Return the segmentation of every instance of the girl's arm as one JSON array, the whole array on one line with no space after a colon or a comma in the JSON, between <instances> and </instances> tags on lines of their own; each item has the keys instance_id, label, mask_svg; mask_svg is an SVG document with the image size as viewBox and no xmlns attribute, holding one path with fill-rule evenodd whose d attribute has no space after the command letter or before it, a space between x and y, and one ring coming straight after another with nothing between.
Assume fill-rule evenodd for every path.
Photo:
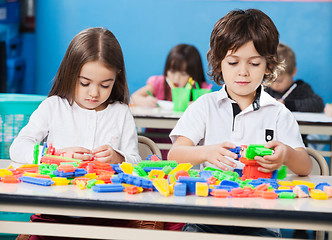
<instances>
[{"instance_id":1,"label":"girl's arm","mask_svg":"<svg viewBox=\"0 0 332 240\"><path fill-rule=\"evenodd\" d=\"M154 98L156 97L150 96L154 94L154 89L151 84L150 86L149 84L141 88L132 94L131 99L131 104L135 105L134 106L153 107L157 107L157 103L158 99Z\"/></svg>"},{"instance_id":2,"label":"girl's arm","mask_svg":"<svg viewBox=\"0 0 332 240\"><path fill-rule=\"evenodd\" d=\"M179 136L174 143L169 151L167 159L170 160L175 160L179 163L190 163L194 165L200 164L207 161L224 170L228 170L227 165L231 166L235 168L237 165L225 157L226 156L236 159L238 155L228 150L237 146L231 143L225 142L221 144L201 146L194 146L193 142L188 138L183 136Z\"/></svg>"}]
</instances>

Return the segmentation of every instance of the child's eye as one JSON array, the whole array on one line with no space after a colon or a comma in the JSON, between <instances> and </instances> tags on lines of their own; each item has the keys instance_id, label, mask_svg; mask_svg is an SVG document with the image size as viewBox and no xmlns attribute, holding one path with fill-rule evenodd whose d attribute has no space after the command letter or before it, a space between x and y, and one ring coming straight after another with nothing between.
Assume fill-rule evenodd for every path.
<instances>
[{"instance_id":1,"label":"child's eye","mask_svg":"<svg viewBox=\"0 0 332 240\"><path fill-rule=\"evenodd\" d=\"M101 85L101 87L106 89L110 87L109 85L105 86L107 85Z\"/></svg>"},{"instance_id":2,"label":"child's eye","mask_svg":"<svg viewBox=\"0 0 332 240\"><path fill-rule=\"evenodd\" d=\"M229 65L235 65L239 62L228 62Z\"/></svg>"},{"instance_id":3,"label":"child's eye","mask_svg":"<svg viewBox=\"0 0 332 240\"><path fill-rule=\"evenodd\" d=\"M259 66L261 64L259 63L251 63L252 66Z\"/></svg>"},{"instance_id":4,"label":"child's eye","mask_svg":"<svg viewBox=\"0 0 332 240\"><path fill-rule=\"evenodd\" d=\"M185 72L181 72L182 77L183 76L187 76L188 74Z\"/></svg>"},{"instance_id":5,"label":"child's eye","mask_svg":"<svg viewBox=\"0 0 332 240\"><path fill-rule=\"evenodd\" d=\"M90 86L89 85L89 83L86 83L80 82L80 85L84 87Z\"/></svg>"}]
</instances>

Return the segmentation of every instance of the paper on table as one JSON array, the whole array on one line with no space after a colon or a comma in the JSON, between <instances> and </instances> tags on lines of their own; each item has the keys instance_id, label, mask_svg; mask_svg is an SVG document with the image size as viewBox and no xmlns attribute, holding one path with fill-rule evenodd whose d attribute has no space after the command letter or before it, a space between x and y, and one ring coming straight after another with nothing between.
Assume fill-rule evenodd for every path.
<instances>
[{"instance_id":1,"label":"paper on table","mask_svg":"<svg viewBox=\"0 0 332 240\"><path fill-rule=\"evenodd\" d=\"M171 110L173 109L173 102L171 101L162 100L158 100L158 103L160 107L164 109Z\"/></svg>"}]
</instances>

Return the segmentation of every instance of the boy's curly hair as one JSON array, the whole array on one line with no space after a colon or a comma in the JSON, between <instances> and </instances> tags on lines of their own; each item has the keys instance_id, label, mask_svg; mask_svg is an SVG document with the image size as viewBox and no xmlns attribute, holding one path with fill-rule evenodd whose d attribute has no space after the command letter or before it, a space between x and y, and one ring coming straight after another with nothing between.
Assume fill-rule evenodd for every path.
<instances>
[{"instance_id":1,"label":"boy's curly hair","mask_svg":"<svg viewBox=\"0 0 332 240\"><path fill-rule=\"evenodd\" d=\"M221 62L225 57L228 51L230 50L234 52L236 51L247 42L252 41L258 53L266 59L268 72L270 72L264 76L263 82L268 84L276 79L281 69L283 69L283 64L277 60L277 48L279 41L279 32L271 19L266 14L259 10L255 9L250 9L246 10L235 10L230 12L218 21L213 28L210 39L210 48L207 54L207 57L209 65L209 74L214 81L220 86L224 81L221 69Z\"/></svg>"}]
</instances>

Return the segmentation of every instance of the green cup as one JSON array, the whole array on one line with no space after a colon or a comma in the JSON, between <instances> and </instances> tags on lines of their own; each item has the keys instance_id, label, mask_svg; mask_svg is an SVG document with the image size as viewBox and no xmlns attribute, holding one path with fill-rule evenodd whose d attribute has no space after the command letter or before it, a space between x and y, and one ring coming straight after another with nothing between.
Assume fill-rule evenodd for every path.
<instances>
[{"instance_id":1,"label":"green cup","mask_svg":"<svg viewBox=\"0 0 332 240\"><path fill-rule=\"evenodd\" d=\"M199 97L207 93L210 93L211 91L211 89L206 89L203 88L199 89L195 89L191 90L193 91L193 101L197 100Z\"/></svg>"},{"instance_id":2,"label":"green cup","mask_svg":"<svg viewBox=\"0 0 332 240\"><path fill-rule=\"evenodd\" d=\"M189 104L190 99L191 89L185 88L172 88L172 101L174 105L173 110L175 112L184 112L188 106Z\"/></svg>"}]
</instances>

